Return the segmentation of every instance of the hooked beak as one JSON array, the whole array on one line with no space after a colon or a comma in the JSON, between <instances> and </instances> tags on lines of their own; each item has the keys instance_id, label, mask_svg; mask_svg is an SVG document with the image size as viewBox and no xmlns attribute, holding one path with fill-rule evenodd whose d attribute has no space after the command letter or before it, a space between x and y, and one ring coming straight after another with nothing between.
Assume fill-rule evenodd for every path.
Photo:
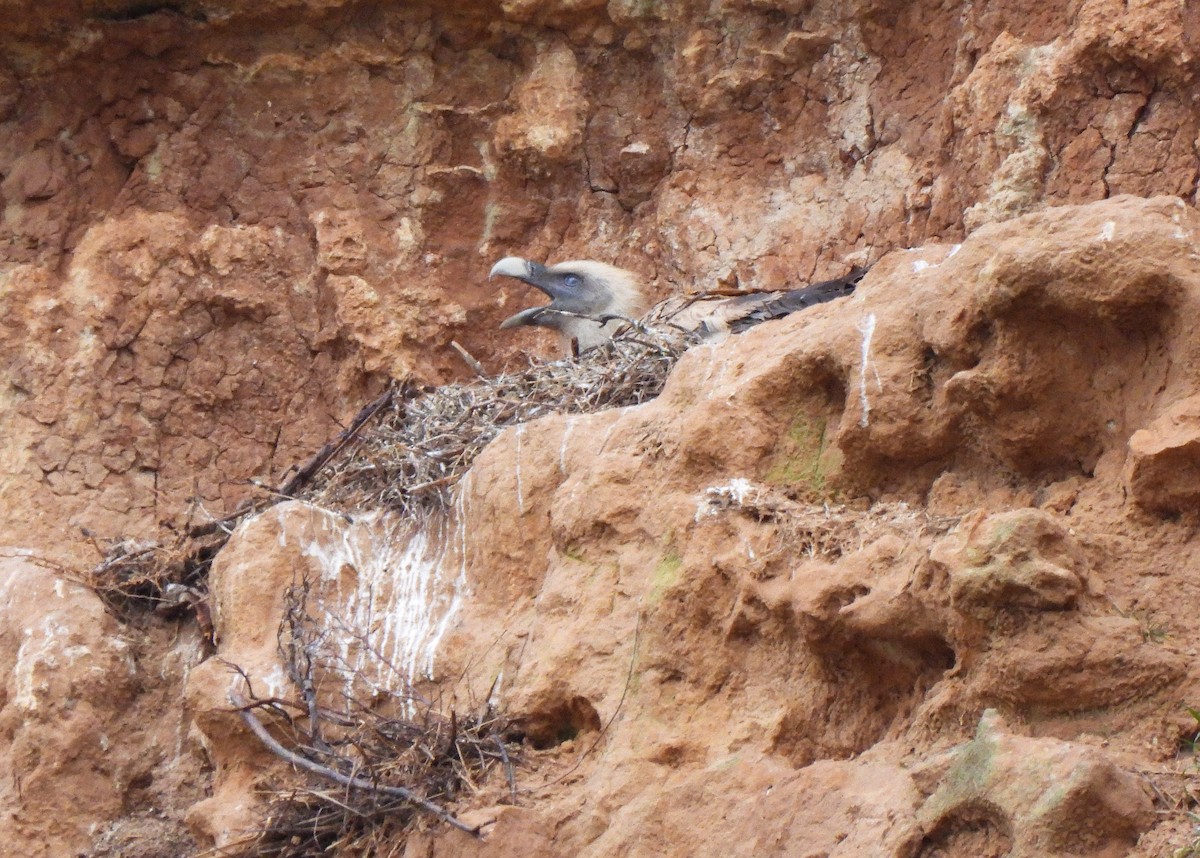
<instances>
[{"instance_id":1,"label":"hooked beak","mask_svg":"<svg viewBox=\"0 0 1200 858\"><path fill-rule=\"evenodd\" d=\"M511 277L533 286L549 296L553 300L559 296L549 286L548 271L544 265L518 257L505 257L495 264L489 274L489 279L499 276ZM500 325L501 329L538 325L540 319L549 309L551 305L541 305L524 310L507 319Z\"/></svg>"},{"instance_id":2,"label":"hooked beak","mask_svg":"<svg viewBox=\"0 0 1200 858\"><path fill-rule=\"evenodd\" d=\"M549 280L546 267L538 263L518 257L506 257L497 262L490 271L489 279L499 276L505 276L514 278L533 286L546 294L553 299L558 295L548 287Z\"/></svg>"}]
</instances>

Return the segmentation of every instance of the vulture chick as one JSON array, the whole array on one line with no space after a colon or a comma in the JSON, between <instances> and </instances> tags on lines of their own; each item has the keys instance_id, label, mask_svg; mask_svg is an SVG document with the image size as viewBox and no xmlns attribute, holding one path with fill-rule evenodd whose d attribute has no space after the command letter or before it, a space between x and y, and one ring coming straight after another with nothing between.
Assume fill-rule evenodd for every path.
<instances>
[{"instance_id":1,"label":"vulture chick","mask_svg":"<svg viewBox=\"0 0 1200 858\"><path fill-rule=\"evenodd\" d=\"M623 325L622 319L638 319L647 311L647 302L634 273L602 263L583 260L563 262L549 267L517 257L507 257L494 264L489 277L500 275L516 278L542 291L551 298L550 304L529 308L505 320L500 327L504 329L527 325L535 325L555 329L561 334L567 355L573 352L572 341L580 352L599 346L612 337Z\"/></svg>"},{"instance_id":2,"label":"vulture chick","mask_svg":"<svg viewBox=\"0 0 1200 858\"><path fill-rule=\"evenodd\" d=\"M551 299L549 304L527 309L507 319L500 328L534 325L556 329L562 337L567 354L571 354L573 340L581 352L600 345L624 327L624 320L641 318L647 303L634 273L595 261L566 261L549 267L517 257L505 257L492 268L490 276L500 275L516 278L545 292ZM717 342L756 325L852 293L868 269L860 268L841 278L823 281L800 289L726 296L698 295L673 297L652 308L647 320L670 325L696 336L702 342Z\"/></svg>"}]
</instances>

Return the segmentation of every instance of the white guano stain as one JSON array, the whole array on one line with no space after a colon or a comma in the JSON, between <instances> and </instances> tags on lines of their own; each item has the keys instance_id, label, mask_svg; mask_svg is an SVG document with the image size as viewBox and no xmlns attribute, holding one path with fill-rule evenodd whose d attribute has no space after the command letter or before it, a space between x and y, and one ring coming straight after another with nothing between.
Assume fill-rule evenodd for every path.
<instances>
[{"instance_id":1,"label":"white guano stain","mask_svg":"<svg viewBox=\"0 0 1200 858\"><path fill-rule=\"evenodd\" d=\"M416 525L381 511L359 517L352 526L327 515L313 519L316 528L292 528L282 538L313 560L322 581L333 585L313 589L310 598L319 593L310 607L321 630L320 647L332 670L339 674L348 696L359 683L374 692L388 692L407 697L415 682L435 678L435 664L439 645L467 595L467 507L468 475L459 483L452 514L433 517Z\"/></svg>"},{"instance_id":2,"label":"white guano stain","mask_svg":"<svg viewBox=\"0 0 1200 858\"><path fill-rule=\"evenodd\" d=\"M526 424L522 423L516 427L515 455L515 480L518 509L519 515L524 515L526 511L524 499L522 483L521 462L522 441Z\"/></svg>"},{"instance_id":3,"label":"white guano stain","mask_svg":"<svg viewBox=\"0 0 1200 858\"><path fill-rule=\"evenodd\" d=\"M915 260L911 263L913 272L918 273L930 269L936 268L942 263L932 263L922 258ZM962 244L954 244L948 251L942 261L948 260L960 251ZM916 252L914 249L907 252Z\"/></svg>"},{"instance_id":4,"label":"white guano stain","mask_svg":"<svg viewBox=\"0 0 1200 858\"><path fill-rule=\"evenodd\" d=\"M573 417L567 417L565 421L559 452L559 468L560 474L566 475L566 456L568 448L569 439L573 430L575 421Z\"/></svg>"},{"instance_id":5,"label":"white guano stain","mask_svg":"<svg viewBox=\"0 0 1200 858\"><path fill-rule=\"evenodd\" d=\"M716 515L720 510L744 506L756 491L756 487L747 478L735 477L725 484L706 488L700 495L693 521L699 523L702 519Z\"/></svg>"},{"instance_id":6,"label":"white guano stain","mask_svg":"<svg viewBox=\"0 0 1200 858\"><path fill-rule=\"evenodd\" d=\"M41 700L50 690L49 673L72 668L79 662L91 658L93 653L90 647L80 644L70 644L71 628L60 621L62 615L53 615L42 618L39 626L24 628L12 670L15 692L11 701L17 710L31 712L39 709ZM103 668L93 664L89 672L103 672Z\"/></svg>"},{"instance_id":7,"label":"white guano stain","mask_svg":"<svg viewBox=\"0 0 1200 858\"><path fill-rule=\"evenodd\" d=\"M860 427L865 428L869 426L870 404L867 389L867 381L868 367L874 368L870 358L871 345L876 325L876 316L872 312L856 327L863 336L861 351L860 382L860 400L861 414L859 422ZM875 370L877 384L881 389L882 385Z\"/></svg>"}]
</instances>

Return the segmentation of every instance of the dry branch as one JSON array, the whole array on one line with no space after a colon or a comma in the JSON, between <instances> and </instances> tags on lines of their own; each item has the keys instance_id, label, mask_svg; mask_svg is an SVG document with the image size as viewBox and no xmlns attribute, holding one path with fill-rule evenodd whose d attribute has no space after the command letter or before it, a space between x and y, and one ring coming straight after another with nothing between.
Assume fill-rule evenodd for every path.
<instances>
[{"instance_id":1,"label":"dry branch","mask_svg":"<svg viewBox=\"0 0 1200 858\"><path fill-rule=\"evenodd\" d=\"M363 779L345 775L288 750L271 736L265 727L250 711L253 705L236 691L230 691L230 701L249 728L271 752L295 766L347 787L400 798L456 828L477 837L480 828L470 826L460 821L444 808L417 795L406 788L373 783Z\"/></svg>"},{"instance_id":2,"label":"dry branch","mask_svg":"<svg viewBox=\"0 0 1200 858\"><path fill-rule=\"evenodd\" d=\"M475 374L478 378L487 378L488 376L481 363L460 344L457 341L451 340L450 345Z\"/></svg>"},{"instance_id":3,"label":"dry branch","mask_svg":"<svg viewBox=\"0 0 1200 858\"><path fill-rule=\"evenodd\" d=\"M385 392L360 410L347 428L334 439L323 446L316 454L279 488L269 490L275 501L294 498L328 462L331 458L344 449L373 417L391 405L396 398L397 390L390 386ZM219 519L190 527L187 532L189 537L196 538L216 533L223 530L228 531L229 526L258 508L254 501L246 500L232 513ZM417 389L406 384L400 391L401 399L411 396Z\"/></svg>"},{"instance_id":4,"label":"dry branch","mask_svg":"<svg viewBox=\"0 0 1200 858\"><path fill-rule=\"evenodd\" d=\"M475 793L494 765L503 764L511 795L516 793L512 780L513 752L504 746L505 723L495 716L490 705L477 714L440 716L407 687L393 690L373 685L370 695L355 694L353 680L388 664L367 635L353 637L363 656L350 667L330 634L345 624L325 608L318 619L308 613L311 583L305 579L287 592L284 616L277 633L279 651L287 674L303 698L284 705L309 717L284 713L277 700L257 699L246 674L233 664L246 682L246 692L230 692L230 700L245 723L268 750L314 780L299 786L274 786L271 805L262 828L239 856L291 858L321 854L374 855L402 844L420 811L474 836L479 832L452 815L443 804L466 790ZM277 709L284 717L273 732L256 716L253 709Z\"/></svg>"}]
</instances>

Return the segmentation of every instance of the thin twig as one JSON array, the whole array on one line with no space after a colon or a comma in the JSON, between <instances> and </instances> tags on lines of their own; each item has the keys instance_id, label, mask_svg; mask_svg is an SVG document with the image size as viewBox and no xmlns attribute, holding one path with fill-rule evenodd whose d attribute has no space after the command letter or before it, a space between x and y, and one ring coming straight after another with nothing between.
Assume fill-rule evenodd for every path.
<instances>
[{"instance_id":1,"label":"thin twig","mask_svg":"<svg viewBox=\"0 0 1200 858\"><path fill-rule=\"evenodd\" d=\"M488 377L481 363L476 359L461 345L457 341L451 340L450 345L458 354L463 360L475 373L480 378L485 379Z\"/></svg>"},{"instance_id":2,"label":"thin twig","mask_svg":"<svg viewBox=\"0 0 1200 858\"><path fill-rule=\"evenodd\" d=\"M515 774L513 765L508 755L500 736L494 730L491 735L498 748L500 756L504 766L506 777L510 792L511 804L517 805L517 793L515 783Z\"/></svg>"}]
</instances>

